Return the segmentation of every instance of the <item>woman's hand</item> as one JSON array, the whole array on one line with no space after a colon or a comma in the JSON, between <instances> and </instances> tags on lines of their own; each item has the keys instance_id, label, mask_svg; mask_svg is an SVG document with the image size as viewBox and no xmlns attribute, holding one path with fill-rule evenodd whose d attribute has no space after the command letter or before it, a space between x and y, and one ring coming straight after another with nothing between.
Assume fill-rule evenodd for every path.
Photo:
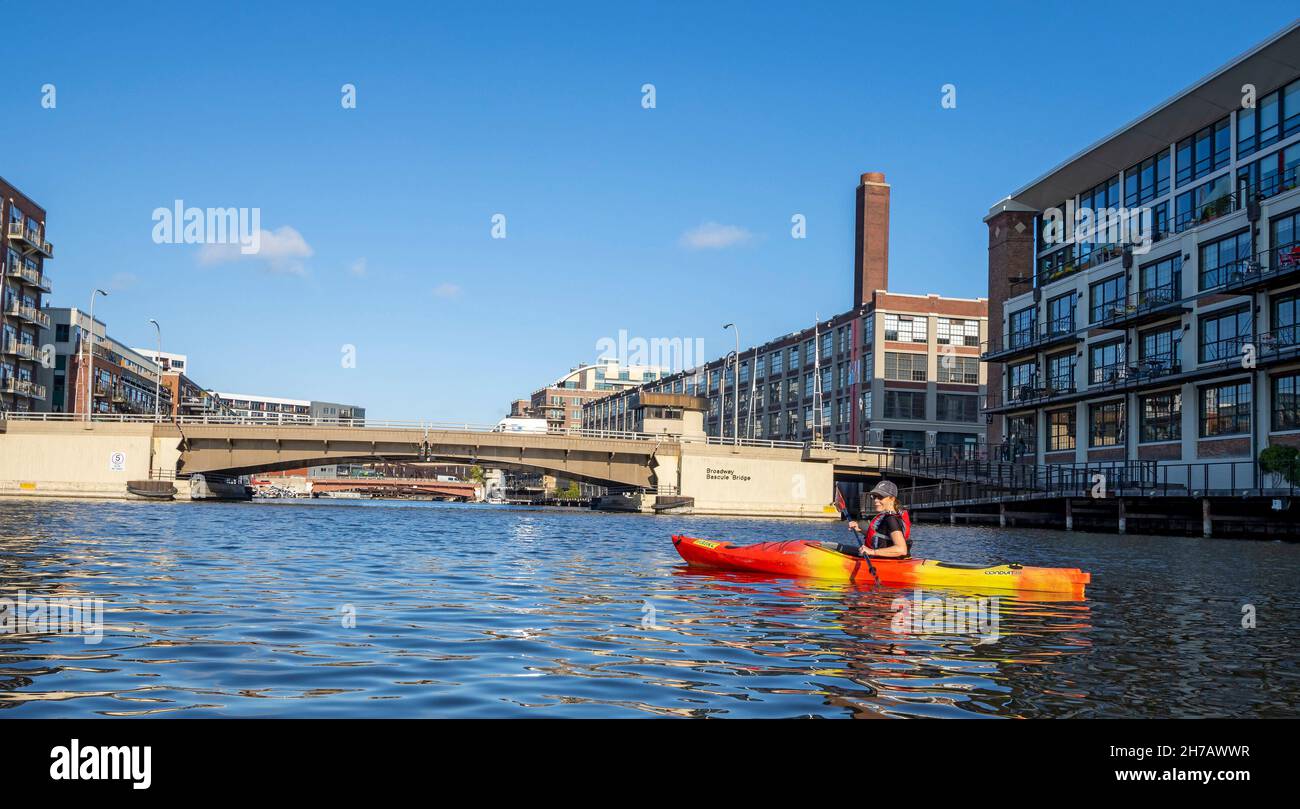
<instances>
[{"instance_id":1,"label":"woman's hand","mask_svg":"<svg viewBox=\"0 0 1300 809\"><path fill-rule=\"evenodd\" d=\"M858 523L852 520L847 524L850 530L856 533L860 531Z\"/></svg>"},{"instance_id":2,"label":"woman's hand","mask_svg":"<svg viewBox=\"0 0 1300 809\"><path fill-rule=\"evenodd\" d=\"M871 549L865 545L864 545L859 548L860 555L864 556L872 556L873 554Z\"/></svg>"}]
</instances>

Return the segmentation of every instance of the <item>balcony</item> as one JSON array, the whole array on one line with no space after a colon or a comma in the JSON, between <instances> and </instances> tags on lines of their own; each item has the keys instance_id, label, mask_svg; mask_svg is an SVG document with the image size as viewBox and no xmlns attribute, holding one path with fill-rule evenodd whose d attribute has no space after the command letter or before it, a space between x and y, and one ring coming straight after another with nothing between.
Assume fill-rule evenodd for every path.
<instances>
[{"instance_id":1,"label":"balcony","mask_svg":"<svg viewBox=\"0 0 1300 809\"><path fill-rule=\"evenodd\" d=\"M1300 278L1300 242L1290 242L1252 256L1229 263L1202 274L1202 295L1219 294L1244 294L1292 282Z\"/></svg>"},{"instance_id":2,"label":"balcony","mask_svg":"<svg viewBox=\"0 0 1300 809\"><path fill-rule=\"evenodd\" d=\"M1189 312L1190 308L1182 303L1181 297L1180 282L1175 281L1168 284L1128 294L1123 300L1104 306L1101 311L1102 317L1093 324L1097 328L1125 328Z\"/></svg>"},{"instance_id":3,"label":"balcony","mask_svg":"<svg viewBox=\"0 0 1300 809\"><path fill-rule=\"evenodd\" d=\"M1135 363L1121 362L1093 368L1089 378L1089 391L1107 392L1128 390L1146 385L1157 384L1164 379L1181 373L1181 357L1174 352L1166 352L1145 357Z\"/></svg>"},{"instance_id":4,"label":"balcony","mask_svg":"<svg viewBox=\"0 0 1300 809\"><path fill-rule=\"evenodd\" d=\"M5 307L4 312L5 316L18 318L46 329L50 328L50 320L49 316L32 307L22 305L15 300Z\"/></svg>"},{"instance_id":5,"label":"balcony","mask_svg":"<svg viewBox=\"0 0 1300 809\"><path fill-rule=\"evenodd\" d=\"M997 362L1007 358L1036 352L1040 350L1067 343L1078 342L1081 338L1076 332L1075 316L1071 312L1068 316L1042 324L1035 324L1032 328L1006 334L999 340L992 340L987 342L980 358L986 362Z\"/></svg>"},{"instance_id":6,"label":"balcony","mask_svg":"<svg viewBox=\"0 0 1300 809\"><path fill-rule=\"evenodd\" d=\"M14 377L7 377L0 388L0 392L16 395L43 401L46 395L45 387L29 380L25 380Z\"/></svg>"},{"instance_id":7,"label":"balcony","mask_svg":"<svg viewBox=\"0 0 1300 809\"><path fill-rule=\"evenodd\" d=\"M37 357L37 347L33 344L25 343L12 339L6 339L0 347L0 354L14 356L24 360L32 361L36 361Z\"/></svg>"},{"instance_id":8,"label":"balcony","mask_svg":"<svg viewBox=\"0 0 1300 809\"><path fill-rule=\"evenodd\" d=\"M42 272L19 264L12 264L4 267L4 276L17 279L24 283L46 293L51 292L48 280Z\"/></svg>"},{"instance_id":9,"label":"balcony","mask_svg":"<svg viewBox=\"0 0 1300 809\"><path fill-rule=\"evenodd\" d=\"M1045 404L1057 398L1070 395L1076 392L1072 379L1063 375L1055 380L1049 379L1046 384L1041 384L1036 377L1023 384L1011 386L1005 396L999 393L991 393L984 397L983 411L1008 410Z\"/></svg>"},{"instance_id":10,"label":"balcony","mask_svg":"<svg viewBox=\"0 0 1300 809\"><path fill-rule=\"evenodd\" d=\"M52 245L42 241L40 232L37 228L25 227L22 222L12 221L7 223L6 234L11 245L20 249L23 254L39 253L47 257L52 257Z\"/></svg>"}]
</instances>

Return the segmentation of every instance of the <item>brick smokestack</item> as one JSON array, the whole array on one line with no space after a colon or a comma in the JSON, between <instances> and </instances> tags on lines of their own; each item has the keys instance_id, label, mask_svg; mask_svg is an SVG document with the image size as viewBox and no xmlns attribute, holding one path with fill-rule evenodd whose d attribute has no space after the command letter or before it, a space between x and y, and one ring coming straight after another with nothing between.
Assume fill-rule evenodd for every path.
<instances>
[{"instance_id":1,"label":"brick smokestack","mask_svg":"<svg viewBox=\"0 0 1300 809\"><path fill-rule=\"evenodd\" d=\"M885 181L885 174L878 172L863 173L856 194L855 285L854 295L856 308L868 303L877 289L888 289L889 224L890 187Z\"/></svg>"}]
</instances>

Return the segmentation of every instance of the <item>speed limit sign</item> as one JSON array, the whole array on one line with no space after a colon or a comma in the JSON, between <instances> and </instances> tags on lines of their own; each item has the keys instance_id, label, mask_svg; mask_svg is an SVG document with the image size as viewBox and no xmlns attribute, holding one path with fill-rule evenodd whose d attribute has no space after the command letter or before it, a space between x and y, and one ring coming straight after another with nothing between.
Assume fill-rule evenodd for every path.
<instances>
[{"instance_id":1,"label":"speed limit sign","mask_svg":"<svg viewBox=\"0 0 1300 809\"><path fill-rule=\"evenodd\" d=\"M124 452L118 451L110 452L109 463L109 471L114 472L126 472L126 456Z\"/></svg>"}]
</instances>

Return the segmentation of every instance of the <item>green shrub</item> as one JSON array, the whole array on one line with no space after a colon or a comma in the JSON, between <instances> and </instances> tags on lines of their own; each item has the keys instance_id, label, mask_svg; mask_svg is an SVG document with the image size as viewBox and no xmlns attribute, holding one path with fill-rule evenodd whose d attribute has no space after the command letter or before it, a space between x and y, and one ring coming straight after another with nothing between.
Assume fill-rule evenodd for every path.
<instances>
[{"instance_id":1,"label":"green shrub","mask_svg":"<svg viewBox=\"0 0 1300 809\"><path fill-rule=\"evenodd\" d=\"M1260 471L1267 474L1278 474L1292 486L1300 485L1300 452L1296 448L1279 445L1271 445L1260 452L1259 459Z\"/></svg>"}]
</instances>

